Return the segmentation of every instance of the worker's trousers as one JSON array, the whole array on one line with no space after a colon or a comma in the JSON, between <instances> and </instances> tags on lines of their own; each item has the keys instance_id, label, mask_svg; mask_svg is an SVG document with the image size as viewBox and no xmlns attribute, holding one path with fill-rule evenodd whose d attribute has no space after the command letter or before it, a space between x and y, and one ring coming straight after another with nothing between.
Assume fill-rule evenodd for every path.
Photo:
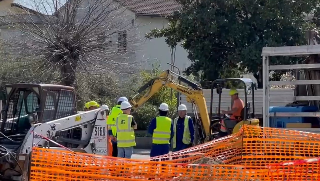
<instances>
[{"instance_id":1,"label":"worker's trousers","mask_svg":"<svg viewBox=\"0 0 320 181\"><path fill-rule=\"evenodd\" d=\"M226 118L222 121L222 125L221 126L225 128L220 130L223 132L227 132L228 129L232 129L236 126L237 122L237 120L229 119L230 118Z\"/></svg>"},{"instance_id":2,"label":"worker's trousers","mask_svg":"<svg viewBox=\"0 0 320 181\"><path fill-rule=\"evenodd\" d=\"M118 157L122 158L126 158L130 159L132 157L133 151L133 147L118 147Z\"/></svg>"},{"instance_id":3,"label":"worker's trousers","mask_svg":"<svg viewBox=\"0 0 320 181\"><path fill-rule=\"evenodd\" d=\"M151 152L150 153L150 157L154 157L166 154L168 154L170 149L170 145L168 144L152 144Z\"/></svg>"},{"instance_id":4,"label":"worker's trousers","mask_svg":"<svg viewBox=\"0 0 320 181\"><path fill-rule=\"evenodd\" d=\"M181 143L183 144L178 144L177 143L176 148L173 148L173 152L174 152L186 149L187 148L192 147L192 144L186 145L188 144L185 144Z\"/></svg>"},{"instance_id":5,"label":"worker's trousers","mask_svg":"<svg viewBox=\"0 0 320 181\"><path fill-rule=\"evenodd\" d=\"M117 157L118 155L117 142L112 141L112 150L113 148L112 155L113 157Z\"/></svg>"}]
</instances>

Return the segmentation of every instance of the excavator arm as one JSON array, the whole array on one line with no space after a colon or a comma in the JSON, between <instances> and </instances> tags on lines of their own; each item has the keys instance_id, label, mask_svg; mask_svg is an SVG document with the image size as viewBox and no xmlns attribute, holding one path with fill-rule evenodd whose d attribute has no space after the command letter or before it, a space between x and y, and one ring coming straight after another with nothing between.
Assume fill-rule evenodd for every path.
<instances>
[{"instance_id":1,"label":"excavator arm","mask_svg":"<svg viewBox=\"0 0 320 181\"><path fill-rule=\"evenodd\" d=\"M187 97L187 101L193 103L198 107L201 120L207 139L211 136L210 127L210 121L207 109L206 103L203 92L201 87L196 84L177 74L169 70L165 70L167 71L162 72L159 76L151 80L139 89L136 95L130 99L130 103L133 105L133 109L137 109L150 99L153 95L160 91L162 87L168 87L179 92L183 94ZM147 89L150 89L137 101L135 101L136 98ZM173 79L175 76L179 82L186 84L186 86L176 82L175 83Z\"/></svg>"}]
</instances>

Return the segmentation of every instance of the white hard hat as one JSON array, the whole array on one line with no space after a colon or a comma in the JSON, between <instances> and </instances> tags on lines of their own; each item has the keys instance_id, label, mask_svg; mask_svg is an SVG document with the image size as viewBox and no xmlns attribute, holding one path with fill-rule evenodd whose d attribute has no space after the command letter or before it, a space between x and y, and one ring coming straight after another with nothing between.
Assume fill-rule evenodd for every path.
<instances>
[{"instance_id":1,"label":"white hard hat","mask_svg":"<svg viewBox=\"0 0 320 181\"><path fill-rule=\"evenodd\" d=\"M187 109L186 105L182 104L178 106L178 111L182 111L187 110Z\"/></svg>"},{"instance_id":2,"label":"white hard hat","mask_svg":"<svg viewBox=\"0 0 320 181\"><path fill-rule=\"evenodd\" d=\"M127 101L128 103L128 99L125 97L120 97L117 102L122 102Z\"/></svg>"},{"instance_id":3,"label":"white hard hat","mask_svg":"<svg viewBox=\"0 0 320 181\"><path fill-rule=\"evenodd\" d=\"M168 104L164 103L162 103L161 105L160 103L159 110L164 111L168 111L169 109L169 108Z\"/></svg>"},{"instance_id":4,"label":"white hard hat","mask_svg":"<svg viewBox=\"0 0 320 181\"><path fill-rule=\"evenodd\" d=\"M102 105L100 108L100 109L105 110L109 110L109 107L106 105Z\"/></svg>"},{"instance_id":5,"label":"white hard hat","mask_svg":"<svg viewBox=\"0 0 320 181\"><path fill-rule=\"evenodd\" d=\"M126 101L123 101L121 104L120 109L123 110L127 109L132 107L130 103Z\"/></svg>"}]
</instances>

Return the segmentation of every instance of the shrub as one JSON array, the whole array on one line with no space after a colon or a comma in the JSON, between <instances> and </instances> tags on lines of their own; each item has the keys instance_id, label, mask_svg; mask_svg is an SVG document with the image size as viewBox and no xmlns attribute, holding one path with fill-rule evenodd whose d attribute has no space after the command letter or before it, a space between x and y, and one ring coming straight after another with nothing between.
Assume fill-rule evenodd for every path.
<instances>
[{"instance_id":1,"label":"shrub","mask_svg":"<svg viewBox=\"0 0 320 181\"><path fill-rule=\"evenodd\" d=\"M115 98L118 96L120 91L117 80L116 80L112 77L106 76L105 74L95 75L90 75L89 77L87 73L85 73L79 74L81 73L77 74L76 86L77 98L77 104L78 110L82 110L84 108L84 104L88 101L94 100L98 102L100 105L105 104L109 106L110 108L113 107L113 103Z\"/></svg>"}]
</instances>

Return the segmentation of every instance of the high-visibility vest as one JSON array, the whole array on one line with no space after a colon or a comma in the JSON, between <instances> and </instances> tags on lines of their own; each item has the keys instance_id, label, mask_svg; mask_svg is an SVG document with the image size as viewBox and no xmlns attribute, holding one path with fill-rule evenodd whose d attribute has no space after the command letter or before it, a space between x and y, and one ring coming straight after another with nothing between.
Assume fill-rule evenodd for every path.
<instances>
[{"instance_id":1,"label":"high-visibility vest","mask_svg":"<svg viewBox=\"0 0 320 181\"><path fill-rule=\"evenodd\" d=\"M189 116L185 116L184 123L184 129L182 142L187 145L189 145L191 142L191 137L189 127L189 121L190 117ZM174 119L174 131L173 144L173 148L176 148L176 128L178 120L179 117L178 117Z\"/></svg>"},{"instance_id":2,"label":"high-visibility vest","mask_svg":"<svg viewBox=\"0 0 320 181\"><path fill-rule=\"evenodd\" d=\"M117 142L117 146L120 147L129 147L136 146L134 131L131 125L133 116L125 114L120 114L116 119L116 128Z\"/></svg>"},{"instance_id":3,"label":"high-visibility vest","mask_svg":"<svg viewBox=\"0 0 320 181\"><path fill-rule=\"evenodd\" d=\"M108 130L110 130L111 128L114 137L115 135L116 137L116 127L115 122L116 124L116 119L118 115L123 113L121 109L120 110L120 105L115 105L117 106L113 107L107 119Z\"/></svg>"},{"instance_id":4,"label":"high-visibility vest","mask_svg":"<svg viewBox=\"0 0 320 181\"><path fill-rule=\"evenodd\" d=\"M152 143L157 144L170 144L171 128L172 121L170 118L163 116L158 116L160 117L156 117L156 127L154 130L153 135L153 139Z\"/></svg>"}]
</instances>

